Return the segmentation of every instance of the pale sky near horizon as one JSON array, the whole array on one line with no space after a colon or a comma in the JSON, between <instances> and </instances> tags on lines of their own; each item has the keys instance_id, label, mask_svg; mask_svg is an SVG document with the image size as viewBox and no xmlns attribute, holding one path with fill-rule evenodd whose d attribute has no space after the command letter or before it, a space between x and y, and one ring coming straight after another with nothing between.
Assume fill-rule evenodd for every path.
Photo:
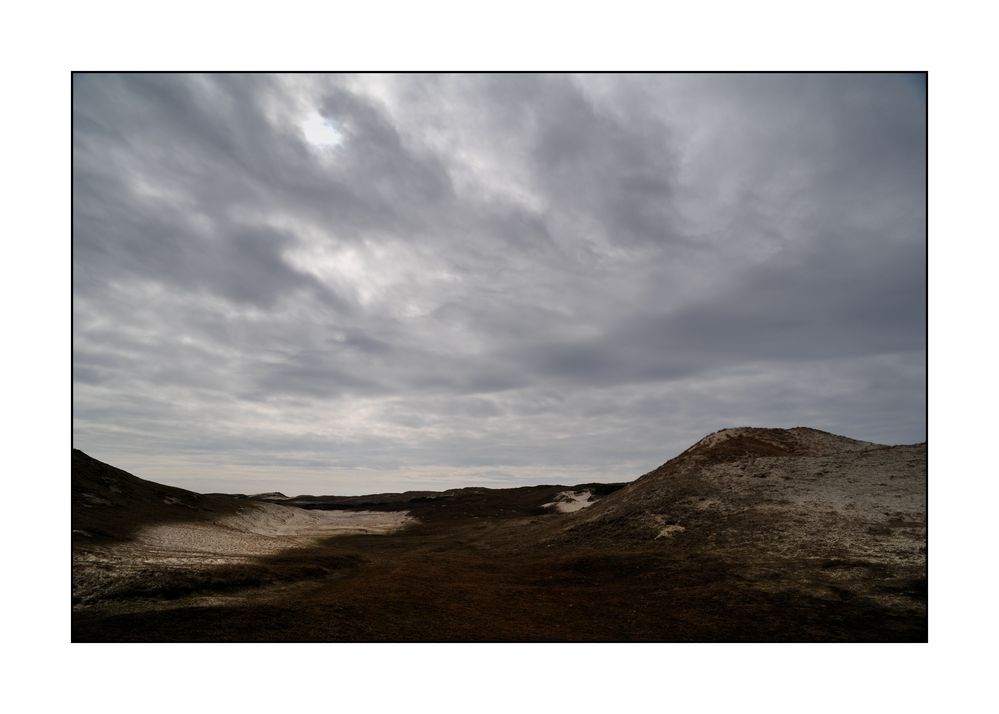
<instances>
[{"instance_id":1,"label":"pale sky near horizon","mask_svg":"<svg viewBox=\"0 0 999 714\"><path fill-rule=\"evenodd\" d=\"M354 494L411 489L631 480L673 456L707 433L729 426L808 426L886 444L925 440L926 276L926 96L923 75L681 75L75 75L73 85L73 290L74 446L143 477L200 491Z\"/></svg>"}]
</instances>

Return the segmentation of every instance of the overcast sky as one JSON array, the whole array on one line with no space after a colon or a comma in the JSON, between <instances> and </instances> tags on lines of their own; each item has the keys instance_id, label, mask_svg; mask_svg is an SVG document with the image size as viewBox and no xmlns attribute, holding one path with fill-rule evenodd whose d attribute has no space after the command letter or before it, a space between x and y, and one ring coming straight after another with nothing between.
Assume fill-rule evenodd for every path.
<instances>
[{"instance_id":1,"label":"overcast sky","mask_svg":"<svg viewBox=\"0 0 999 714\"><path fill-rule=\"evenodd\" d=\"M729 426L810 426L875 442L908 443L925 440L925 84L919 75L146 75L75 75L73 112L74 446L145 478L202 491L352 494L390 490L631 480L677 454L706 433Z\"/></svg>"}]
</instances>

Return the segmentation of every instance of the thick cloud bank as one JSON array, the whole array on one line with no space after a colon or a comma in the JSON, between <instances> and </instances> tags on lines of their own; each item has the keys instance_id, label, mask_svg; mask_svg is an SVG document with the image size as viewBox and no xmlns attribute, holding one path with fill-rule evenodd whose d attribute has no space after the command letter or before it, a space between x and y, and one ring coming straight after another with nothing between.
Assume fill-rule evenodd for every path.
<instances>
[{"instance_id":1,"label":"thick cloud bank","mask_svg":"<svg viewBox=\"0 0 999 714\"><path fill-rule=\"evenodd\" d=\"M661 463L704 433L732 425L812 426L864 439L894 443L925 439L925 87L919 75L473 75L331 76L76 74L73 115L74 431L76 447L146 477L201 490L354 493L415 488L629 479Z\"/></svg>"}]
</instances>

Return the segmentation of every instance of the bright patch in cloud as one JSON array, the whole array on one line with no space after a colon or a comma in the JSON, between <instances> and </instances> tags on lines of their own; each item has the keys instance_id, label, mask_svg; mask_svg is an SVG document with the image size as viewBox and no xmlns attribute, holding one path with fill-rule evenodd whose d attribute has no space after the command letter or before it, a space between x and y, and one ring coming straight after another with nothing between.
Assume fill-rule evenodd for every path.
<instances>
[{"instance_id":1,"label":"bright patch in cloud","mask_svg":"<svg viewBox=\"0 0 999 714\"><path fill-rule=\"evenodd\" d=\"M314 112L305 119L301 126L304 135L307 141L314 146L323 149L331 149L340 146L343 142L343 135L331 121Z\"/></svg>"}]
</instances>

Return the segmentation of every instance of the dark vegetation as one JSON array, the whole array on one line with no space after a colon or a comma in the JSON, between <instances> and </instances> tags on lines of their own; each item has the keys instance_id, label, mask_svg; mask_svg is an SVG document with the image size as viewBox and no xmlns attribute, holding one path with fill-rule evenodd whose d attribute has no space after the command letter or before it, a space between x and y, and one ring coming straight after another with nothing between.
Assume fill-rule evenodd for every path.
<instances>
[{"instance_id":1,"label":"dark vegetation","mask_svg":"<svg viewBox=\"0 0 999 714\"><path fill-rule=\"evenodd\" d=\"M739 564L720 558L645 547L622 552L605 549L567 550L543 542L519 547L514 525L449 528L442 522L389 537L363 536L332 539L322 548L252 566L235 566L189 575L179 584L174 574L163 584L118 594L116 603L74 613L74 641L440 640L833 641L924 641L925 619L852 596L834 570L804 561L749 573ZM925 580L897 581L887 578L880 587L916 602L925 601ZM178 596L228 593L229 601L182 603ZM862 563L857 566L867 578L879 575Z\"/></svg>"}]
</instances>

